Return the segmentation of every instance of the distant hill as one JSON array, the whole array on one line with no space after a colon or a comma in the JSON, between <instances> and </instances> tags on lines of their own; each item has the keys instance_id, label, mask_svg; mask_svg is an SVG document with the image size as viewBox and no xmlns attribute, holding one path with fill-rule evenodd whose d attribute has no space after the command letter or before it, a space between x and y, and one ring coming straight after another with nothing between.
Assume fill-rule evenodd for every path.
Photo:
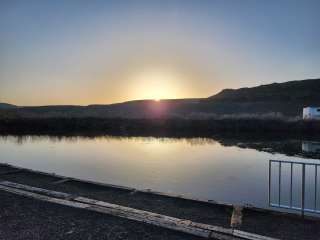
<instances>
[{"instance_id":1,"label":"distant hill","mask_svg":"<svg viewBox=\"0 0 320 240\"><path fill-rule=\"evenodd\" d=\"M231 89L225 89L213 96L209 97L209 99L215 101L238 102L273 102L277 101L281 102L288 101L297 101L302 102L307 104L311 102L315 102L320 100L320 79L311 79L309 80L292 81L281 83L276 83L249 88Z\"/></svg>"},{"instance_id":2,"label":"distant hill","mask_svg":"<svg viewBox=\"0 0 320 240\"><path fill-rule=\"evenodd\" d=\"M290 117L301 117L303 106L320 106L320 79L311 79L309 80L293 81L281 83L276 83L249 88L231 89L227 89L223 90L217 94L207 98L189 99L171 99L158 101L148 100L131 101L127 102L107 105L67 106L17 107L13 105L5 104L0 104L0 116L20 118L22 117L39 118L61 117L72 118L94 117L99 118L169 118L174 117L197 118L219 117L228 116L236 117L244 115L248 116L279 115L279 114Z\"/></svg>"},{"instance_id":3,"label":"distant hill","mask_svg":"<svg viewBox=\"0 0 320 240\"><path fill-rule=\"evenodd\" d=\"M8 109L17 108L17 106L11 104L5 103L0 103L0 109Z\"/></svg>"},{"instance_id":4,"label":"distant hill","mask_svg":"<svg viewBox=\"0 0 320 240\"><path fill-rule=\"evenodd\" d=\"M276 83L249 88L231 89L226 89L206 99L215 110L215 112L218 112L226 114L234 113L238 113L261 114L271 112L276 113L280 113L286 116L301 116L303 107L308 106L320 106L320 79L310 79L306 80L292 81L281 83Z\"/></svg>"}]
</instances>

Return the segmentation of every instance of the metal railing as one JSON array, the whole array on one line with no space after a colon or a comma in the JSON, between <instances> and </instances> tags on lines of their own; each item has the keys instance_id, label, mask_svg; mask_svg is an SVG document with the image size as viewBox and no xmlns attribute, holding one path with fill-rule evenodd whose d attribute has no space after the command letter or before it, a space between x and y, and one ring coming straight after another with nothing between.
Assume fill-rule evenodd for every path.
<instances>
[{"instance_id":1,"label":"metal railing","mask_svg":"<svg viewBox=\"0 0 320 240\"><path fill-rule=\"evenodd\" d=\"M303 216L305 212L320 214L320 210L317 205L318 189L318 168L320 164L311 163L303 162L297 162L274 160L269 160L269 181L268 200L269 206L274 207L294 210L296 211L300 211ZM293 170L295 166L299 166L301 170L301 174L295 174L301 176L300 194L298 190L298 195L300 195L300 199L301 203L300 206L293 203L293 192L294 180L298 180L297 179ZM284 205L282 198L283 182L284 178L288 178L289 192L289 203ZM312 207L306 207L306 196L310 197L311 196L313 197L312 202L313 202ZM273 202L272 194L275 187L277 194L276 200ZM308 189L309 191L306 190L306 179L308 179L307 183L308 186L313 185L313 190ZM275 184L272 184L272 173L277 176L275 180ZM287 174L283 174L284 168L289 168ZM315 170L306 172L306 167L313 169ZM274 167L278 166L278 169ZM275 169L277 171L272 171Z\"/></svg>"}]
</instances>

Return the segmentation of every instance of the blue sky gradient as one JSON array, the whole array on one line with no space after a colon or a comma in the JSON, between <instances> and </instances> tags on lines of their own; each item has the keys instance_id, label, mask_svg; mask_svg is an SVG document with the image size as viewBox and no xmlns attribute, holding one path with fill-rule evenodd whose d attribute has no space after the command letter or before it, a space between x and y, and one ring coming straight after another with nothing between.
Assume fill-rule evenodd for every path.
<instances>
[{"instance_id":1,"label":"blue sky gradient","mask_svg":"<svg viewBox=\"0 0 320 240\"><path fill-rule=\"evenodd\" d=\"M320 77L320 1L314 0L260 1L254 0L148 1L84 1L80 0L34 1L16 1L2 0L0 4L0 101L23 105L71 104L109 103L146 98L208 97L224 88L234 88L300 79Z\"/></svg>"}]
</instances>

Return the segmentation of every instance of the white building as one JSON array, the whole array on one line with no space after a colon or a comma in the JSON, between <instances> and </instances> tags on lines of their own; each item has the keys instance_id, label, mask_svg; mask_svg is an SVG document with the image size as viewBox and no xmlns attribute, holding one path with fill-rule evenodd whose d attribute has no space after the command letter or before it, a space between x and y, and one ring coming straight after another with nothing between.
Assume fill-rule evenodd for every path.
<instances>
[{"instance_id":1,"label":"white building","mask_svg":"<svg viewBox=\"0 0 320 240\"><path fill-rule=\"evenodd\" d=\"M303 152L314 153L320 153L320 142L308 141L303 141L302 144L302 150Z\"/></svg>"},{"instance_id":2,"label":"white building","mask_svg":"<svg viewBox=\"0 0 320 240\"><path fill-rule=\"evenodd\" d=\"M320 107L307 107L303 108L303 119L319 119L320 121Z\"/></svg>"}]
</instances>

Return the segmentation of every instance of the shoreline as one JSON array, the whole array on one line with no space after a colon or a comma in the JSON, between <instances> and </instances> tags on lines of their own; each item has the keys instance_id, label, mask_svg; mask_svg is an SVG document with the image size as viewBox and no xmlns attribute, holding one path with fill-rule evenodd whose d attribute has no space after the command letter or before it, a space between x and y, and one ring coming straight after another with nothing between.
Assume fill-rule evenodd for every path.
<instances>
[{"instance_id":1,"label":"shoreline","mask_svg":"<svg viewBox=\"0 0 320 240\"><path fill-rule=\"evenodd\" d=\"M178 118L160 119L135 119L113 118L70 118L64 117L62 118L0 118L0 134L14 134L18 135L27 134L69 135L114 135L125 136L129 135L152 136L184 136L207 137L219 134L256 134L277 135L281 134L286 136L311 137L317 136L320 131L320 121L314 120L310 121L277 119L250 118L195 119L182 119Z\"/></svg>"}]
</instances>

